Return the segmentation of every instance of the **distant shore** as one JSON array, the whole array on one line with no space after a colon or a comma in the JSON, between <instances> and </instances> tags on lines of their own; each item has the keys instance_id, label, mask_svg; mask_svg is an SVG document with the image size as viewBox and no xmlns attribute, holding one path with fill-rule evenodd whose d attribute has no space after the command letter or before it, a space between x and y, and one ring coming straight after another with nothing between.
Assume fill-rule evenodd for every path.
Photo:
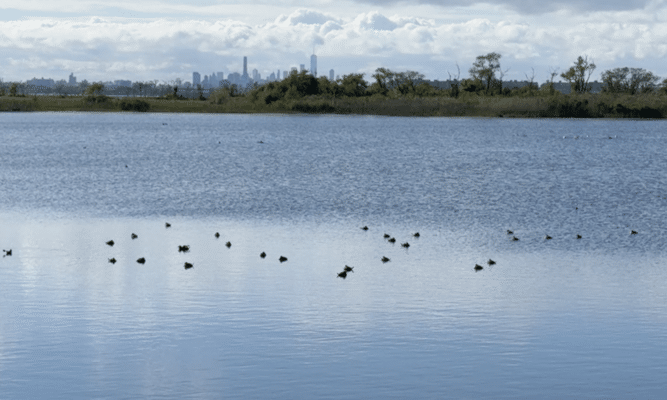
<instances>
[{"instance_id":1,"label":"distant shore","mask_svg":"<svg viewBox=\"0 0 667 400\"><path fill-rule=\"evenodd\" d=\"M658 119L667 117L667 96L651 94L645 95L587 94L577 95L540 96L528 97L472 96L458 98L438 97L393 98L363 97L348 97L334 98L323 96L311 96L289 101L283 100L267 104L254 100L248 96L230 97L219 99L179 99L140 97L116 98L104 96L52 96L0 97L0 111L49 112L72 112L76 111L111 112L202 113L297 113L320 114L342 114L426 117L506 117L529 118L625 118Z\"/></svg>"}]
</instances>

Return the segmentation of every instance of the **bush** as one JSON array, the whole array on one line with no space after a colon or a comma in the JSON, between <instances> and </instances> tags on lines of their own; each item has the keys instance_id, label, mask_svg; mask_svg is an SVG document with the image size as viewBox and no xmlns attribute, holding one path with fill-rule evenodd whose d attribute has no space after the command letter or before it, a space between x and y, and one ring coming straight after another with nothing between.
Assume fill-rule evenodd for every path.
<instances>
[{"instance_id":1,"label":"bush","mask_svg":"<svg viewBox=\"0 0 667 400\"><path fill-rule=\"evenodd\" d=\"M130 101L126 100L121 100L120 106L121 110L126 111L148 112L150 108L150 104L148 102L141 100L135 99Z\"/></svg>"},{"instance_id":2,"label":"bush","mask_svg":"<svg viewBox=\"0 0 667 400\"><path fill-rule=\"evenodd\" d=\"M298 102L291 105L291 110L293 111L305 113L330 113L336 109L327 102L320 102L312 103L302 102Z\"/></svg>"}]
</instances>

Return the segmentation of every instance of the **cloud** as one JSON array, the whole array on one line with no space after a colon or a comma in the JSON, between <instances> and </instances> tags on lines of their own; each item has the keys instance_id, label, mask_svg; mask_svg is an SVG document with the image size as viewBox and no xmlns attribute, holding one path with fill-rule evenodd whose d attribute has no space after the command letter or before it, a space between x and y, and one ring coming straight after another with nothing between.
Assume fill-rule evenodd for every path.
<instances>
[{"instance_id":1,"label":"cloud","mask_svg":"<svg viewBox=\"0 0 667 400\"><path fill-rule=\"evenodd\" d=\"M432 78L446 79L447 71L455 71L457 61L463 70L463 77L476 56L494 51L502 54L502 68L510 68L508 79L523 79L523 72L535 67L538 79L546 78L548 67L568 68L577 56L587 54L598 66L598 71L621 66L644 67L659 75L667 75L663 60L667 53L667 14L664 6L651 11L611 12L580 14L563 12L540 17L475 18L454 22L404 15L392 15L371 11L340 17L318 11L298 9L258 25L232 19L130 19L90 16L79 18L40 18L0 22L0 64L5 66L1 72L5 80L23 80L42 76L63 79L73 71L80 79L97 80L129 79L134 80L169 80L179 77L188 81L195 70L203 74L220 71L226 74L242 70L242 56L249 56L249 69L257 68L264 76L277 69L284 70L309 62L308 58L315 46L320 72L333 68L340 74L359 72L369 73L381 66L399 70L417 70Z\"/></svg>"}]
</instances>

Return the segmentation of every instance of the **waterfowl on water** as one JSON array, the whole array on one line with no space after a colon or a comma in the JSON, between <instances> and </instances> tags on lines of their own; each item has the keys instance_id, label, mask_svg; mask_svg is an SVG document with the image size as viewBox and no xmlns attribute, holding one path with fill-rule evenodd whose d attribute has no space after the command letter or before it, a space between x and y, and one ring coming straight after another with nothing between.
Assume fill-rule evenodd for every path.
<instances>
[{"instance_id":1,"label":"waterfowl on water","mask_svg":"<svg viewBox=\"0 0 667 400\"><path fill-rule=\"evenodd\" d=\"M337 277L345 279L347 275L347 273L348 272L344 271L339 273L338 272Z\"/></svg>"},{"instance_id":2,"label":"waterfowl on water","mask_svg":"<svg viewBox=\"0 0 667 400\"><path fill-rule=\"evenodd\" d=\"M384 263L388 262L391 260L385 256L383 256L381 260Z\"/></svg>"},{"instance_id":3,"label":"waterfowl on water","mask_svg":"<svg viewBox=\"0 0 667 400\"><path fill-rule=\"evenodd\" d=\"M4 256L12 256L12 249L8 249L10 250L3 250L3 252L5 252Z\"/></svg>"},{"instance_id":4,"label":"waterfowl on water","mask_svg":"<svg viewBox=\"0 0 667 400\"><path fill-rule=\"evenodd\" d=\"M417 232L413 234L413 237L420 237L420 233L418 232Z\"/></svg>"},{"instance_id":5,"label":"waterfowl on water","mask_svg":"<svg viewBox=\"0 0 667 400\"><path fill-rule=\"evenodd\" d=\"M545 240L549 240L553 238L552 237L548 235L546 235L545 238Z\"/></svg>"},{"instance_id":6,"label":"waterfowl on water","mask_svg":"<svg viewBox=\"0 0 667 400\"><path fill-rule=\"evenodd\" d=\"M365 226L360 229L367 231L369 228L366 226Z\"/></svg>"},{"instance_id":7,"label":"waterfowl on water","mask_svg":"<svg viewBox=\"0 0 667 400\"><path fill-rule=\"evenodd\" d=\"M114 245L114 241L113 240L109 240L111 241L106 242L107 245L112 246Z\"/></svg>"},{"instance_id":8,"label":"waterfowl on water","mask_svg":"<svg viewBox=\"0 0 667 400\"><path fill-rule=\"evenodd\" d=\"M402 242L401 246L406 248L410 247L409 243L407 242L403 243Z\"/></svg>"},{"instance_id":9,"label":"waterfowl on water","mask_svg":"<svg viewBox=\"0 0 667 400\"><path fill-rule=\"evenodd\" d=\"M508 235L514 234L513 233L513 231L509 230L506 231Z\"/></svg>"},{"instance_id":10,"label":"waterfowl on water","mask_svg":"<svg viewBox=\"0 0 667 400\"><path fill-rule=\"evenodd\" d=\"M397 242L396 241L396 239L392 237L393 238L388 239L388 242L393 243Z\"/></svg>"},{"instance_id":11,"label":"waterfowl on water","mask_svg":"<svg viewBox=\"0 0 667 400\"><path fill-rule=\"evenodd\" d=\"M483 270L483 267L480 265L476 264L474 268L475 271Z\"/></svg>"},{"instance_id":12,"label":"waterfowl on water","mask_svg":"<svg viewBox=\"0 0 667 400\"><path fill-rule=\"evenodd\" d=\"M138 236L136 234L132 233L131 235L131 239L133 239L133 240L137 238Z\"/></svg>"},{"instance_id":13,"label":"waterfowl on water","mask_svg":"<svg viewBox=\"0 0 667 400\"><path fill-rule=\"evenodd\" d=\"M115 258L111 258L107 261L110 263L115 264L117 260Z\"/></svg>"},{"instance_id":14,"label":"waterfowl on water","mask_svg":"<svg viewBox=\"0 0 667 400\"><path fill-rule=\"evenodd\" d=\"M225 245L229 248L232 246L231 242L228 241Z\"/></svg>"},{"instance_id":15,"label":"waterfowl on water","mask_svg":"<svg viewBox=\"0 0 667 400\"><path fill-rule=\"evenodd\" d=\"M266 257L266 253L264 252L263 251L260 255L261 258L265 258Z\"/></svg>"},{"instance_id":16,"label":"waterfowl on water","mask_svg":"<svg viewBox=\"0 0 667 400\"><path fill-rule=\"evenodd\" d=\"M279 259L280 262L282 263L288 260L286 257L282 256L280 256Z\"/></svg>"},{"instance_id":17,"label":"waterfowl on water","mask_svg":"<svg viewBox=\"0 0 667 400\"><path fill-rule=\"evenodd\" d=\"M194 265L188 262L185 262L184 265L184 269L187 269L185 270L192 268L193 266Z\"/></svg>"},{"instance_id":18,"label":"waterfowl on water","mask_svg":"<svg viewBox=\"0 0 667 400\"><path fill-rule=\"evenodd\" d=\"M353 271L354 267L351 267L347 265L345 265L344 270L344 272L355 272Z\"/></svg>"},{"instance_id":19,"label":"waterfowl on water","mask_svg":"<svg viewBox=\"0 0 667 400\"><path fill-rule=\"evenodd\" d=\"M515 236L513 236L511 240L514 241L519 241L519 239Z\"/></svg>"},{"instance_id":20,"label":"waterfowl on water","mask_svg":"<svg viewBox=\"0 0 667 400\"><path fill-rule=\"evenodd\" d=\"M583 237L579 234L577 234L576 238L579 239L581 239Z\"/></svg>"},{"instance_id":21,"label":"waterfowl on water","mask_svg":"<svg viewBox=\"0 0 667 400\"><path fill-rule=\"evenodd\" d=\"M146 262L145 258L142 257L142 258L137 259L137 263L144 264Z\"/></svg>"},{"instance_id":22,"label":"waterfowl on water","mask_svg":"<svg viewBox=\"0 0 667 400\"><path fill-rule=\"evenodd\" d=\"M167 222L166 221L165 226L166 228L170 228L171 226L171 224Z\"/></svg>"},{"instance_id":23,"label":"waterfowl on water","mask_svg":"<svg viewBox=\"0 0 667 400\"><path fill-rule=\"evenodd\" d=\"M219 232L216 232L214 236L217 238L221 237L220 236Z\"/></svg>"},{"instance_id":24,"label":"waterfowl on water","mask_svg":"<svg viewBox=\"0 0 667 400\"><path fill-rule=\"evenodd\" d=\"M493 265L497 263L493 260L491 259L490 258L487 262L488 265Z\"/></svg>"},{"instance_id":25,"label":"waterfowl on water","mask_svg":"<svg viewBox=\"0 0 667 400\"><path fill-rule=\"evenodd\" d=\"M178 247L178 251L181 252L189 252L190 247L188 246L190 245L182 245L184 246L179 245Z\"/></svg>"},{"instance_id":26,"label":"waterfowl on water","mask_svg":"<svg viewBox=\"0 0 667 400\"><path fill-rule=\"evenodd\" d=\"M634 235L638 234L638 232L634 230L631 230L631 234Z\"/></svg>"},{"instance_id":27,"label":"waterfowl on water","mask_svg":"<svg viewBox=\"0 0 667 400\"><path fill-rule=\"evenodd\" d=\"M385 233L383 236L385 239L390 238L390 235L389 235Z\"/></svg>"}]
</instances>

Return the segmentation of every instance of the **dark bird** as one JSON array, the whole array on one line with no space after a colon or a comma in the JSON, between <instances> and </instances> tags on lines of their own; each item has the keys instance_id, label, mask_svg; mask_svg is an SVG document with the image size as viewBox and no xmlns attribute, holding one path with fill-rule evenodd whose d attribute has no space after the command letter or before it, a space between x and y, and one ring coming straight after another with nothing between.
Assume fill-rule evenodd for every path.
<instances>
[{"instance_id":1,"label":"dark bird","mask_svg":"<svg viewBox=\"0 0 667 400\"><path fill-rule=\"evenodd\" d=\"M232 245L231 242L228 241L226 244L226 245L229 249Z\"/></svg>"},{"instance_id":2,"label":"dark bird","mask_svg":"<svg viewBox=\"0 0 667 400\"><path fill-rule=\"evenodd\" d=\"M170 228L171 226L171 224L167 222L166 221L165 226L166 228Z\"/></svg>"},{"instance_id":3,"label":"dark bird","mask_svg":"<svg viewBox=\"0 0 667 400\"><path fill-rule=\"evenodd\" d=\"M214 236L217 238L221 237L220 236L219 232L216 232Z\"/></svg>"},{"instance_id":4,"label":"dark bird","mask_svg":"<svg viewBox=\"0 0 667 400\"><path fill-rule=\"evenodd\" d=\"M184 246L179 245L178 247L178 251L181 252L189 252L190 247L188 246L190 245L182 245Z\"/></svg>"},{"instance_id":5,"label":"dark bird","mask_svg":"<svg viewBox=\"0 0 667 400\"><path fill-rule=\"evenodd\" d=\"M113 240L109 240L111 241L106 242L107 245L112 246L114 245L114 241Z\"/></svg>"},{"instance_id":6,"label":"dark bird","mask_svg":"<svg viewBox=\"0 0 667 400\"><path fill-rule=\"evenodd\" d=\"M263 144L264 142L260 140L261 141L258 141L259 144Z\"/></svg>"},{"instance_id":7,"label":"dark bird","mask_svg":"<svg viewBox=\"0 0 667 400\"><path fill-rule=\"evenodd\" d=\"M476 264L474 268L475 271L478 271L483 270L483 267L480 265Z\"/></svg>"},{"instance_id":8,"label":"dark bird","mask_svg":"<svg viewBox=\"0 0 667 400\"><path fill-rule=\"evenodd\" d=\"M393 238L388 239L388 242L393 243L397 242L396 241L396 239L392 237Z\"/></svg>"},{"instance_id":9,"label":"dark bird","mask_svg":"<svg viewBox=\"0 0 667 400\"><path fill-rule=\"evenodd\" d=\"M413 237L420 237L420 236L419 232L417 232L413 234Z\"/></svg>"},{"instance_id":10,"label":"dark bird","mask_svg":"<svg viewBox=\"0 0 667 400\"><path fill-rule=\"evenodd\" d=\"M12 256L12 249L8 249L10 250L3 250L5 253L4 257L5 256Z\"/></svg>"},{"instance_id":11,"label":"dark bird","mask_svg":"<svg viewBox=\"0 0 667 400\"><path fill-rule=\"evenodd\" d=\"M519 241L519 239L515 236L513 236L511 240L514 241Z\"/></svg>"},{"instance_id":12,"label":"dark bird","mask_svg":"<svg viewBox=\"0 0 667 400\"><path fill-rule=\"evenodd\" d=\"M115 258L111 258L107 261L110 263L115 264L117 260Z\"/></svg>"},{"instance_id":13,"label":"dark bird","mask_svg":"<svg viewBox=\"0 0 667 400\"><path fill-rule=\"evenodd\" d=\"M508 235L514 234L513 233L513 231L509 230L506 231Z\"/></svg>"},{"instance_id":14,"label":"dark bird","mask_svg":"<svg viewBox=\"0 0 667 400\"><path fill-rule=\"evenodd\" d=\"M282 263L288 260L286 257L282 256L280 256L279 259L280 262Z\"/></svg>"},{"instance_id":15,"label":"dark bird","mask_svg":"<svg viewBox=\"0 0 667 400\"><path fill-rule=\"evenodd\" d=\"M347 265L345 265L344 270L344 272L355 272L353 271L354 267L351 267Z\"/></svg>"},{"instance_id":16,"label":"dark bird","mask_svg":"<svg viewBox=\"0 0 667 400\"><path fill-rule=\"evenodd\" d=\"M403 243L402 242L401 246L406 248L410 247L409 243L407 242Z\"/></svg>"},{"instance_id":17,"label":"dark bird","mask_svg":"<svg viewBox=\"0 0 667 400\"><path fill-rule=\"evenodd\" d=\"M634 230L631 230L631 234L634 235L638 234L638 232Z\"/></svg>"},{"instance_id":18,"label":"dark bird","mask_svg":"<svg viewBox=\"0 0 667 400\"><path fill-rule=\"evenodd\" d=\"M487 262L488 265L493 265L497 263L493 260L491 259L490 258Z\"/></svg>"},{"instance_id":19,"label":"dark bird","mask_svg":"<svg viewBox=\"0 0 667 400\"><path fill-rule=\"evenodd\" d=\"M338 272L337 277L345 279L347 275L347 272L345 271L343 271L339 273Z\"/></svg>"},{"instance_id":20,"label":"dark bird","mask_svg":"<svg viewBox=\"0 0 667 400\"><path fill-rule=\"evenodd\" d=\"M131 239L133 239L133 240L137 238L138 236L136 234L132 233L131 235Z\"/></svg>"},{"instance_id":21,"label":"dark bird","mask_svg":"<svg viewBox=\"0 0 667 400\"><path fill-rule=\"evenodd\" d=\"M389 235L385 233L383 236L385 239L390 238L390 235Z\"/></svg>"},{"instance_id":22,"label":"dark bird","mask_svg":"<svg viewBox=\"0 0 667 400\"><path fill-rule=\"evenodd\" d=\"M192 268L193 266L194 265L188 262L185 262L184 265L184 269L187 269L185 270Z\"/></svg>"},{"instance_id":23,"label":"dark bird","mask_svg":"<svg viewBox=\"0 0 667 400\"><path fill-rule=\"evenodd\" d=\"M552 237L548 235L546 235L545 238L545 240L549 240L553 238Z\"/></svg>"},{"instance_id":24,"label":"dark bird","mask_svg":"<svg viewBox=\"0 0 667 400\"><path fill-rule=\"evenodd\" d=\"M137 263L144 264L146 262L145 258L142 257L142 258L137 259Z\"/></svg>"},{"instance_id":25,"label":"dark bird","mask_svg":"<svg viewBox=\"0 0 667 400\"><path fill-rule=\"evenodd\" d=\"M391 260L385 256L383 256L381 260L384 263L388 262Z\"/></svg>"},{"instance_id":26,"label":"dark bird","mask_svg":"<svg viewBox=\"0 0 667 400\"><path fill-rule=\"evenodd\" d=\"M369 228L366 226L365 226L360 229L367 231Z\"/></svg>"},{"instance_id":27,"label":"dark bird","mask_svg":"<svg viewBox=\"0 0 667 400\"><path fill-rule=\"evenodd\" d=\"M581 239L583 237L579 234L578 233L576 238L578 239Z\"/></svg>"},{"instance_id":28,"label":"dark bird","mask_svg":"<svg viewBox=\"0 0 667 400\"><path fill-rule=\"evenodd\" d=\"M261 258L265 258L266 257L266 253L264 252L263 251L260 255Z\"/></svg>"}]
</instances>

